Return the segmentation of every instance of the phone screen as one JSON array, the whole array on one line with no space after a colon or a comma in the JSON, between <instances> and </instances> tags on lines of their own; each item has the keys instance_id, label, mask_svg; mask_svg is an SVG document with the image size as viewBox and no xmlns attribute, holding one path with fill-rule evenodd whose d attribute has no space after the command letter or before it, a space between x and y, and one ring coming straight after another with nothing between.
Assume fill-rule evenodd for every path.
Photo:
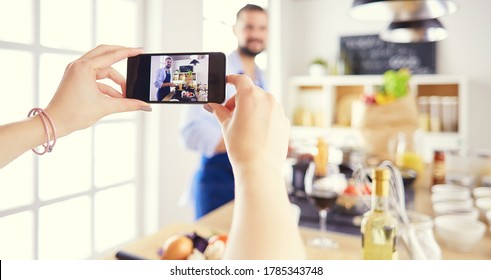
<instances>
[{"instance_id":1,"label":"phone screen","mask_svg":"<svg viewBox=\"0 0 491 280\"><path fill-rule=\"evenodd\" d=\"M222 103L225 98L225 54L213 52L209 53L199 52L201 53L178 53L144 54L134 57L128 58L127 77L127 88L126 97L139 99L151 103L183 103L187 104L198 103Z\"/></svg>"}]
</instances>

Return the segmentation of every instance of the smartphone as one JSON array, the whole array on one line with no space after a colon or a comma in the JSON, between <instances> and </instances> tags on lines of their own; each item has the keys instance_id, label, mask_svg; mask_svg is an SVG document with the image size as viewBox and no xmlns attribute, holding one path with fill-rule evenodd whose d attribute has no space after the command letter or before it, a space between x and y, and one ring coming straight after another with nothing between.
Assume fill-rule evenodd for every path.
<instances>
[{"instance_id":1,"label":"smartphone","mask_svg":"<svg viewBox=\"0 0 491 280\"><path fill-rule=\"evenodd\" d=\"M133 57L128 58L127 63L127 82L126 97L138 99L151 103L178 103L189 104L218 103L223 103L225 99L226 73L226 59L224 54L219 52L194 52L192 53L171 53L143 54Z\"/></svg>"}]
</instances>

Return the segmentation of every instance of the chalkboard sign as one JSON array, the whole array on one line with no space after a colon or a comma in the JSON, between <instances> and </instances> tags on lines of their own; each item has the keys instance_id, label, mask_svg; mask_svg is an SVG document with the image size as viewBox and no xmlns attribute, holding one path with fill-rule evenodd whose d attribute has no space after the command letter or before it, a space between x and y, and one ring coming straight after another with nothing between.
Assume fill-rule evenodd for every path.
<instances>
[{"instance_id":1,"label":"chalkboard sign","mask_svg":"<svg viewBox=\"0 0 491 280\"><path fill-rule=\"evenodd\" d=\"M436 74L436 42L420 43L391 43L380 40L378 35L366 35L364 36L353 36L341 37L340 41L341 45L341 51L351 68L351 74L381 74L391 69L410 68L413 74Z\"/></svg>"},{"instance_id":2,"label":"chalkboard sign","mask_svg":"<svg viewBox=\"0 0 491 280\"><path fill-rule=\"evenodd\" d=\"M193 65L186 65L182 66L179 66L179 70L181 73L185 73L189 71L193 72Z\"/></svg>"}]
</instances>

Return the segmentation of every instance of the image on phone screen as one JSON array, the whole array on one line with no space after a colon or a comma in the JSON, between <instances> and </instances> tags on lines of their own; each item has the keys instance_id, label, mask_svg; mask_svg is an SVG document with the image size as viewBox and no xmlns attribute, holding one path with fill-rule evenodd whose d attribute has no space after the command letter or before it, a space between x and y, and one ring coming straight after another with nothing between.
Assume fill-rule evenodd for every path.
<instances>
[{"instance_id":1,"label":"image on phone screen","mask_svg":"<svg viewBox=\"0 0 491 280\"><path fill-rule=\"evenodd\" d=\"M225 97L225 56L221 53L175 53L171 54L143 54L128 59L127 78L127 97L139 99L151 103L206 103L210 102L219 103L223 102Z\"/></svg>"},{"instance_id":2,"label":"image on phone screen","mask_svg":"<svg viewBox=\"0 0 491 280\"><path fill-rule=\"evenodd\" d=\"M151 59L151 69L149 99L151 101L192 102L200 101L203 102L208 102L208 77L209 55L204 54L202 55L193 55L153 56Z\"/></svg>"}]
</instances>

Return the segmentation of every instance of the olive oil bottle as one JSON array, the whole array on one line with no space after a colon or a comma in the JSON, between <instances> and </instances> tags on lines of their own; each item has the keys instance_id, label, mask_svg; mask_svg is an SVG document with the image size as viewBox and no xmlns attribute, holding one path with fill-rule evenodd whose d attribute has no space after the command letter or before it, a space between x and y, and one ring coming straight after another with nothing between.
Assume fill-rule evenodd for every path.
<instances>
[{"instance_id":1,"label":"olive oil bottle","mask_svg":"<svg viewBox=\"0 0 491 280\"><path fill-rule=\"evenodd\" d=\"M388 206L389 181L390 173L388 169L382 168L375 168L372 178L372 201L371 210L363 215L361 224L362 242L362 258L368 260L386 260L397 259L396 244L396 236L397 220L390 214Z\"/></svg>"}]
</instances>

